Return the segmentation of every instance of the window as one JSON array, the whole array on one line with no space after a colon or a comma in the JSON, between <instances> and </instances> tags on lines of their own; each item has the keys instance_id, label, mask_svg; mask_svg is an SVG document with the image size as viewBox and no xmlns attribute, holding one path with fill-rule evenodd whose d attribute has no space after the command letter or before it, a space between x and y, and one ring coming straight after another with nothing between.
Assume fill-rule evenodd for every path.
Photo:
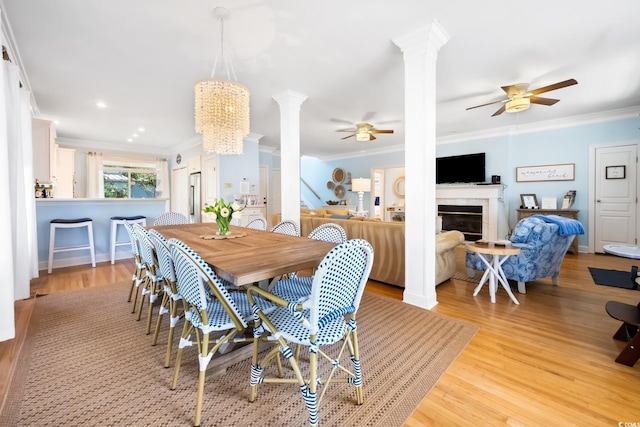
<instances>
[{"instance_id":1,"label":"window","mask_svg":"<svg viewBox=\"0 0 640 427\"><path fill-rule=\"evenodd\" d=\"M127 161L119 159L114 159L104 158L103 163L104 193L105 198L156 198L157 173L155 163L147 161Z\"/></svg>"}]
</instances>

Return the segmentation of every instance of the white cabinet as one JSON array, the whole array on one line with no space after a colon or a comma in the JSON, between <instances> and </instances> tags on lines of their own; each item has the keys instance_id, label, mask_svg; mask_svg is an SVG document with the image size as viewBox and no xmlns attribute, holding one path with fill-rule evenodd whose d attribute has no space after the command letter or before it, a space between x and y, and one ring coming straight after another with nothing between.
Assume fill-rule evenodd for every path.
<instances>
[{"instance_id":1,"label":"white cabinet","mask_svg":"<svg viewBox=\"0 0 640 427\"><path fill-rule=\"evenodd\" d=\"M74 198L75 168L75 149L56 147L56 152L55 152L57 176L53 191L54 198Z\"/></svg>"},{"instance_id":2,"label":"white cabinet","mask_svg":"<svg viewBox=\"0 0 640 427\"><path fill-rule=\"evenodd\" d=\"M401 222L405 221L405 208L402 206L389 206L386 208L387 214L387 221L397 221Z\"/></svg>"},{"instance_id":3,"label":"white cabinet","mask_svg":"<svg viewBox=\"0 0 640 427\"><path fill-rule=\"evenodd\" d=\"M34 118L32 120L32 137L34 182L36 178L39 182L55 181L56 177L56 157L55 152L56 148L55 137L55 130L51 121Z\"/></svg>"},{"instance_id":4,"label":"white cabinet","mask_svg":"<svg viewBox=\"0 0 640 427\"><path fill-rule=\"evenodd\" d=\"M267 220L266 213L266 205L258 205L256 206L247 206L243 209L241 218L238 225L245 227L249 222L253 220L261 217Z\"/></svg>"},{"instance_id":5,"label":"white cabinet","mask_svg":"<svg viewBox=\"0 0 640 427\"><path fill-rule=\"evenodd\" d=\"M194 173L201 172L201 157L202 156L199 155L189 158L188 163L188 170L189 174Z\"/></svg>"}]
</instances>

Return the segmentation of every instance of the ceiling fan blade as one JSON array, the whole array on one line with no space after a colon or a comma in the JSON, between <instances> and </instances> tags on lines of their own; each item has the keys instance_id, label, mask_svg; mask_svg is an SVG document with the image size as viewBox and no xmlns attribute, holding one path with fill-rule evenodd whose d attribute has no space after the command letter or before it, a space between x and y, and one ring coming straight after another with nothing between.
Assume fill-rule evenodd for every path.
<instances>
[{"instance_id":1,"label":"ceiling fan blade","mask_svg":"<svg viewBox=\"0 0 640 427\"><path fill-rule=\"evenodd\" d=\"M392 130L384 130L374 129L369 132L371 133L381 133L388 134L392 134L395 132Z\"/></svg>"},{"instance_id":2,"label":"ceiling fan blade","mask_svg":"<svg viewBox=\"0 0 640 427\"><path fill-rule=\"evenodd\" d=\"M337 123L341 123L348 124L352 125L354 123L351 121L340 119L334 118L330 118L329 121Z\"/></svg>"},{"instance_id":3,"label":"ceiling fan blade","mask_svg":"<svg viewBox=\"0 0 640 427\"><path fill-rule=\"evenodd\" d=\"M527 93L528 97L529 95L535 95L550 91L555 90L569 86L574 85L578 83L575 79L571 79L560 82L547 86L532 90Z\"/></svg>"},{"instance_id":4,"label":"ceiling fan blade","mask_svg":"<svg viewBox=\"0 0 640 427\"><path fill-rule=\"evenodd\" d=\"M356 133L354 133L352 134L342 138L340 139L342 140L350 138L356 135Z\"/></svg>"},{"instance_id":5,"label":"ceiling fan blade","mask_svg":"<svg viewBox=\"0 0 640 427\"><path fill-rule=\"evenodd\" d=\"M499 101L495 101L479 105L467 108L465 109L468 110L473 109L481 107L495 104L503 102L507 102L509 100L497 100Z\"/></svg>"},{"instance_id":6,"label":"ceiling fan blade","mask_svg":"<svg viewBox=\"0 0 640 427\"><path fill-rule=\"evenodd\" d=\"M492 113L492 117L495 116L502 114L506 109L506 104L505 104L498 110L493 114Z\"/></svg>"},{"instance_id":7,"label":"ceiling fan blade","mask_svg":"<svg viewBox=\"0 0 640 427\"><path fill-rule=\"evenodd\" d=\"M377 139L373 134L369 133L369 140L371 141Z\"/></svg>"},{"instance_id":8,"label":"ceiling fan blade","mask_svg":"<svg viewBox=\"0 0 640 427\"><path fill-rule=\"evenodd\" d=\"M363 116L362 121L363 122L367 122L373 118L376 114L375 112L368 112Z\"/></svg>"},{"instance_id":9,"label":"ceiling fan blade","mask_svg":"<svg viewBox=\"0 0 640 427\"><path fill-rule=\"evenodd\" d=\"M532 97L529 97L531 103L533 103L550 106L560 101L557 99L545 98L534 96L530 96Z\"/></svg>"}]
</instances>

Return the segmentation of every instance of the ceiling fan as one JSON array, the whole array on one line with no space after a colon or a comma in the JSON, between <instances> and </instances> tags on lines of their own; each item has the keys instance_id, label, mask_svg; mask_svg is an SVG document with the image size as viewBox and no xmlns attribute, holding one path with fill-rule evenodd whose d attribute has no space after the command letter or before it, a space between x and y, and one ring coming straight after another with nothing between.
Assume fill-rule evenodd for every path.
<instances>
[{"instance_id":1,"label":"ceiling fan","mask_svg":"<svg viewBox=\"0 0 640 427\"><path fill-rule=\"evenodd\" d=\"M570 79L533 90L528 90L529 83L520 83L501 87L507 95L507 99L503 99L467 108L468 110L498 103L503 103L502 107L495 112L491 117L499 115L506 111L510 113L523 111L529 108L531 103L550 106L558 102L558 99L538 97L537 95L569 86L579 83L574 79Z\"/></svg>"},{"instance_id":2,"label":"ceiling fan","mask_svg":"<svg viewBox=\"0 0 640 427\"><path fill-rule=\"evenodd\" d=\"M349 132L352 134L345 137L341 138L343 140L355 136L357 141L371 141L377 138L372 134L392 134L395 132L390 129L375 129L372 124L366 123L356 123L356 129L345 129L337 130L337 132Z\"/></svg>"}]
</instances>

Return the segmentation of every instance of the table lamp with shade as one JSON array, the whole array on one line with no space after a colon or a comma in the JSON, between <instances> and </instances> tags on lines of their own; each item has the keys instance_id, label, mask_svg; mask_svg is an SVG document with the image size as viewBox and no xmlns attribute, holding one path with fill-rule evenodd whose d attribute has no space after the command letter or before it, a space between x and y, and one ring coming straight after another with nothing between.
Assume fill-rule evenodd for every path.
<instances>
[{"instance_id":1,"label":"table lamp with shade","mask_svg":"<svg viewBox=\"0 0 640 427\"><path fill-rule=\"evenodd\" d=\"M364 192L371 192L371 180L363 178L356 178L352 180L352 188L351 190L358 193L359 202L358 203L357 213L361 213L364 211L363 204L363 200Z\"/></svg>"}]
</instances>

